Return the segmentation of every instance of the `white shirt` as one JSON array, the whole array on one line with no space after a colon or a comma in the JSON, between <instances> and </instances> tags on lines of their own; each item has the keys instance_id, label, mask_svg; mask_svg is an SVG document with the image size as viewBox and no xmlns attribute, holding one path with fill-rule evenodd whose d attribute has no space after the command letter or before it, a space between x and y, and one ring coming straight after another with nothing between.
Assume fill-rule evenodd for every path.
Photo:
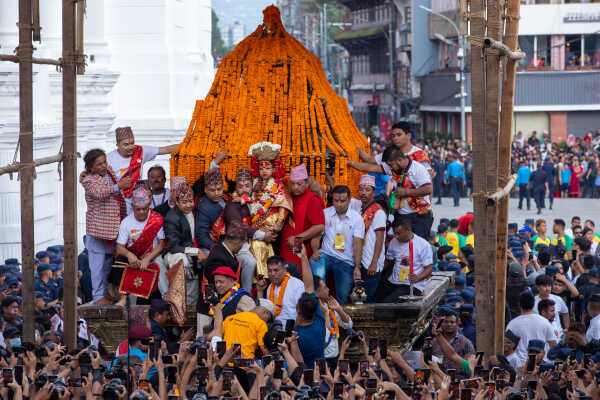
<instances>
[{"instance_id":1,"label":"white shirt","mask_svg":"<svg viewBox=\"0 0 600 400\"><path fill-rule=\"evenodd\" d=\"M396 237L390 243L386 255L386 259L394 261L394 266L393 271L387 281L395 285L410 285L408 279L410 260L410 255L409 242L401 243ZM426 240L413 233L413 266L415 275L422 273L425 267L433 264L433 255L431 246ZM426 279L414 284L414 287L422 291L424 290ZM406 260L406 265L402 265L402 260ZM401 281L399 276L402 271Z\"/></svg>"},{"instance_id":2,"label":"white shirt","mask_svg":"<svg viewBox=\"0 0 600 400\"><path fill-rule=\"evenodd\" d=\"M589 343L592 339L600 340L600 315L597 315L597 316L591 319L589 328L588 329L586 333L586 341Z\"/></svg>"},{"instance_id":3,"label":"white shirt","mask_svg":"<svg viewBox=\"0 0 600 400\"><path fill-rule=\"evenodd\" d=\"M298 300L305 291L304 283L300 280L290 275L282 301L282 309L279 315L275 319L281 322L285 326L286 321L289 319L296 320L297 316L296 307ZM276 304L281 286L275 286L274 298L274 302ZM271 284L267 288L265 296L268 300L272 287L275 285Z\"/></svg>"},{"instance_id":4,"label":"white shirt","mask_svg":"<svg viewBox=\"0 0 600 400\"><path fill-rule=\"evenodd\" d=\"M169 188L164 188L165 192L161 194L154 195L153 193L152 197L152 201L150 206L152 210L153 209L159 206L165 202L168 202L170 198L170 192Z\"/></svg>"},{"instance_id":5,"label":"white shirt","mask_svg":"<svg viewBox=\"0 0 600 400\"><path fill-rule=\"evenodd\" d=\"M382 230L384 234L382 246L378 261L377 262L377 272L382 271L385 259L385 231L387 219L386 213L381 208L375 213L370 226L366 233L362 253L362 266L366 269L368 269L372 261L374 253L376 240L376 232Z\"/></svg>"},{"instance_id":6,"label":"white shirt","mask_svg":"<svg viewBox=\"0 0 600 400\"><path fill-rule=\"evenodd\" d=\"M129 168L131 161L131 157L123 158L116 149L107 154L106 160L108 165L109 165L116 175L117 182L119 181ZM142 146L142 168L144 163L154 160L158 154L158 147L150 146ZM132 213L131 198L126 198L127 212L128 216Z\"/></svg>"},{"instance_id":7,"label":"white shirt","mask_svg":"<svg viewBox=\"0 0 600 400\"><path fill-rule=\"evenodd\" d=\"M548 341L556 341L553 327L547 319L535 313L533 314L529 314L521 315L515 318L508 323L506 330L511 330L514 334L520 338L519 343L515 350L515 356L518 360L518 367L520 367L527 361L528 353L528 349L527 351L529 341L535 339L544 341L546 344L546 351L549 348Z\"/></svg>"},{"instance_id":8,"label":"white shirt","mask_svg":"<svg viewBox=\"0 0 600 400\"><path fill-rule=\"evenodd\" d=\"M431 177L429 173L425 167L421 164L417 162L412 161L410 165L406 174L407 178L411 181L415 188L419 188L426 185L432 185ZM416 212L409 205L407 199L402 199L402 207L397 211L401 214L410 214ZM429 195L424 196L424 200L429 204L431 204Z\"/></svg>"},{"instance_id":9,"label":"white shirt","mask_svg":"<svg viewBox=\"0 0 600 400\"><path fill-rule=\"evenodd\" d=\"M555 302L555 318L551 323L553 327L555 334L559 334L554 338L558 342L562 336L563 329L561 323L560 314L568 313L568 309L564 300L560 297L551 293L548 298ZM535 295L534 311L539 315L538 309L538 305L541 300L540 295Z\"/></svg>"},{"instance_id":10,"label":"white shirt","mask_svg":"<svg viewBox=\"0 0 600 400\"><path fill-rule=\"evenodd\" d=\"M339 354L339 338L331 338L331 333L328 327L326 327L325 343L324 356L326 359L331 358L336 358ZM353 325L351 317L348 323L344 322L336 311L334 311L334 314L338 323L339 330L352 328Z\"/></svg>"},{"instance_id":11,"label":"white shirt","mask_svg":"<svg viewBox=\"0 0 600 400\"><path fill-rule=\"evenodd\" d=\"M324 210L325 220L325 225L324 234L322 242L322 253L345 262L354 266L353 251L353 238L358 238L363 239L365 231L364 223L361 214L349 208L344 216L340 217L333 206ZM334 244L335 236L339 234L344 235L344 250L336 250Z\"/></svg>"},{"instance_id":12,"label":"white shirt","mask_svg":"<svg viewBox=\"0 0 600 400\"><path fill-rule=\"evenodd\" d=\"M141 222L137 220L133 214L129 215L121 222L117 239L116 243L123 245L127 247L131 246L133 242L139 238L148 220L150 213L149 214L145 221ZM152 248L156 248L158 245L158 240L164 240L165 236L163 228L161 227L154 239L152 246Z\"/></svg>"}]
</instances>

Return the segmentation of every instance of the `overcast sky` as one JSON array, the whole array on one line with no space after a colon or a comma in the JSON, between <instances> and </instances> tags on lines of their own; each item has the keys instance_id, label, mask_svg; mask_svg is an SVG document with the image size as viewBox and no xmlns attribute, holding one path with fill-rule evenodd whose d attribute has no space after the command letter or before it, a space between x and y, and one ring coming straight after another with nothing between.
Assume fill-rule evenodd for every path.
<instances>
[{"instance_id":1,"label":"overcast sky","mask_svg":"<svg viewBox=\"0 0 600 400\"><path fill-rule=\"evenodd\" d=\"M219 18L219 26L222 30L228 25L237 20L238 21L245 25L246 35L254 31L258 25L262 23L262 13L263 9L272 4L275 4L276 0L212 0L212 6Z\"/></svg>"}]
</instances>

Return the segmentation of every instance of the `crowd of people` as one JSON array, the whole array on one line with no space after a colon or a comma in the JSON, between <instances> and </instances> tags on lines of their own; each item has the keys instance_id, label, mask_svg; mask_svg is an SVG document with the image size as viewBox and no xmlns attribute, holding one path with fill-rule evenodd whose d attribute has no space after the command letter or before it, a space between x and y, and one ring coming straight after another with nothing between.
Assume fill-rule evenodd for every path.
<instances>
[{"instance_id":1,"label":"crowd of people","mask_svg":"<svg viewBox=\"0 0 600 400\"><path fill-rule=\"evenodd\" d=\"M600 174L598 174L600 149L600 128L594 132L590 131L582 138L569 135L565 143L561 144L552 143L548 131L539 134L533 130L528 138L520 131L513 137L511 160L511 174L518 174L518 181L511 193L511 197L519 197L519 209L523 206L522 201L526 200L527 210L531 208L532 197L538 212L546 206L545 197L551 210L554 198L600 198ZM442 197L452 197L454 206L459 207L460 198L471 196L473 186L472 176L472 154L470 148L458 140L445 140L437 138L420 141L415 144L426 151L429 157L433 174L433 196L438 199L435 204L441 204ZM382 152L385 146L384 142L372 139L372 151ZM385 183L390 179L382 178L381 191L386 189ZM387 187L388 194L392 187Z\"/></svg>"},{"instance_id":2,"label":"crowd of people","mask_svg":"<svg viewBox=\"0 0 600 400\"><path fill-rule=\"evenodd\" d=\"M364 172L356 188L338 185L329 174L325 188L310 178L305 164L294 166L286 179L276 144L261 142L249 148L253 169L240 168L233 183L225 181L218 168L228 154L220 152L199 180L190 184L184 177L172 177L169 189L164 169L154 165L143 180L143 165L174 148L137 146L130 128L116 129L116 150L110 153L95 148L84 154L85 170L80 177L87 203L85 249L79 256L79 303L112 305L148 304L148 312L135 321L113 355L88 329L87 322L79 317L77 347L68 351L62 344L62 246L53 246L36 254L35 307L35 339L27 343L23 338L21 270L17 259L6 260L0 274L1 320L0 363L3 369L2 399L66 399L74 397L118 399L293 399L300 398L355 399L600 399L600 237L590 219L526 220L523 225L509 223L505 341L502 355L477 352L473 213L442 220L434 230L431 197L438 174L434 158L413 143L409 125L400 122L392 127L391 143L377 153L360 152L360 162L349 162L347 166ZM397 338L369 337L355 327L345 304L391 303L428 294L428 281L435 270L451 273L451 283L426 331L413 341L411 350L400 354L391 348ZM189 306L196 306L197 327L179 328ZM464 156L460 146L447 145L442 151L455 163ZM447 169L444 178L456 190L458 165Z\"/></svg>"}]
</instances>

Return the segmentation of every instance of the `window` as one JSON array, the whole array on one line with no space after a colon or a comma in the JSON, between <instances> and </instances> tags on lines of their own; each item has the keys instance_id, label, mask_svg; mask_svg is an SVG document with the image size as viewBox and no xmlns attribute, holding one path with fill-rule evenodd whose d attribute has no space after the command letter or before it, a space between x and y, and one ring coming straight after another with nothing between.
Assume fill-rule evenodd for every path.
<instances>
[{"instance_id":1,"label":"window","mask_svg":"<svg viewBox=\"0 0 600 400\"><path fill-rule=\"evenodd\" d=\"M552 35L541 35L539 36L519 36L518 40L520 49L526 53L526 57L518 62L518 68L539 69L549 68L551 66L552 48Z\"/></svg>"},{"instance_id":2,"label":"window","mask_svg":"<svg viewBox=\"0 0 600 400\"><path fill-rule=\"evenodd\" d=\"M518 39L520 49L527 54L525 58L518 61L518 67L525 68L533 64L534 46L534 36L519 36Z\"/></svg>"},{"instance_id":3,"label":"window","mask_svg":"<svg viewBox=\"0 0 600 400\"><path fill-rule=\"evenodd\" d=\"M582 61L581 54L582 46L581 39L581 35L566 35L565 38L565 64L567 68L574 68L580 66Z\"/></svg>"},{"instance_id":4,"label":"window","mask_svg":"<svg viewBox=\"0 0 600 400\"><path fill-rule=\"evenodd\" d=\"M585 66L591 66L596 68L600 68L600 35L594 34L590 35L583 35L584 49L585 54L584 59Z\"/></svg>"},{"instance_id":5,"label":"window","mask_svg":"<svg viewBox=\"0 0 600 400\"><path fill-rule=\"evenodd\" d=\"M537 44L537 65L541 67L551 67L551 56L552 52L551 35L546 35L544 36L536 36Z\"/></svg>"}]
</instances>

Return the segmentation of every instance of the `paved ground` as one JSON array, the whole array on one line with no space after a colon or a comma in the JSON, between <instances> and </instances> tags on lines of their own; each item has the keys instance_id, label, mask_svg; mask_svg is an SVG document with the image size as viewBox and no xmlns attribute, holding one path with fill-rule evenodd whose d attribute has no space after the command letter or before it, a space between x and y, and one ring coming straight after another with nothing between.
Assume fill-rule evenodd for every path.
<instances>
[{"instance_id":1,"label":"paved ground","mask_svg":"<svg viewBox=\"0 0 600 400\"><path fill-rule=\"evenodd\" d=\"M548 221L557 218L563 218L569 228L570 220L572 216L580 216L582 220L589 219L593 220L596 225L596 232L600 231L600 199L554 199L553 210L543 209L540 217L544 218ZM453 202L451 198L442 198L442 205L433 205L433 210L435 219L432 229L436 230L440 218L457 218L469 211L473 211L473 204L469 199L461 198L459 207L453 207ZM521 226L526 218L536 218L538 217L533 200L531 202L531 210L527 212L524 200L523 210L518 210L518 199L510 198L509 222L516 222ZM548 207L548 203L546 199L546 207ZM551 229L551 223L548 228Z\"/></svg>"}]
</instances>

